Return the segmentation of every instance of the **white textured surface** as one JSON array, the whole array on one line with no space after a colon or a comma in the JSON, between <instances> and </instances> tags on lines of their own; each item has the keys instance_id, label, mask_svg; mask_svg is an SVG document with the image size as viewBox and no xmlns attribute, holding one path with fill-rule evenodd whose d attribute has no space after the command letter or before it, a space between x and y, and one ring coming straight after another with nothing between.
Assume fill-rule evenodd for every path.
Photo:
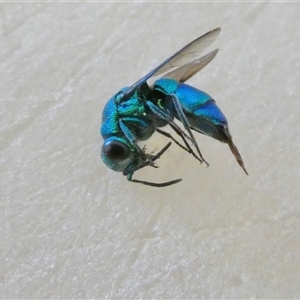
<instances>
[{"instance_id":1,"label":"white textured surface","mask_svg":"<svg viewBox=\"0 0 300 300\"><path fill-rule=\"evenodd\" d=\"M202 298L297 298L300 294L300 196L299 190L300 129L300 34L299 3L263 3L63 3L0 3L0 10L0 117L0 192L1 196L0 285L0 298ZM183 177L183 183L164 189L150 188L127 182L123 176L106 168L98 156L102 141L99 135L102 109L106 102L118 89L135 81L192 39L218 26L222 27L221 35L211 49L218 46L221 50L213 62L189 82L213 96L228 118L232 135L242 155L250 176L246 176L235 161L227 146L199 135L197 139L205 157L210 163L210 167L199 166L193 158L173 145L159 163L160 169L146 168L135 177L158 181ZM166 142L160 139L160 143L148 141L147 146L157 151Z\"/></svg>"}]
</instances>

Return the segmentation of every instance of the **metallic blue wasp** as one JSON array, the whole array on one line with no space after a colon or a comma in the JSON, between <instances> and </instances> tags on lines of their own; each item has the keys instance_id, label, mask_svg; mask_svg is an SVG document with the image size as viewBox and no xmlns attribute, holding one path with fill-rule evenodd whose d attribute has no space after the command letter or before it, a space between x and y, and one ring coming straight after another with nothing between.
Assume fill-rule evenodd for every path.
<instances>
[{"instance_id":1,"label":"metallic blue wasp","mask_svg":"<svg viewBox=\"0 0 300 300\"><path fill-rule=\"evenodd\" d=\"M200 163L204 162L208 165L201 153L193 134L192 130L206 135L228 144L237 161L247 175L240 153L233 142L228 127L227 119L216 104L214 99L206 93L184 83L187 80L203 68L216 56L218 48L204 56L198 57L216 38L222 29L216 28L193 41L167 59L145 76L129 87L124 88L113 96L107 103L103 111L101 130L101 134L104 140L101 151L101 158L108 167L115 171L123 172L129 181L140 183L151 186L162 187L178 183L181 179L160 183L156 183L132 179L134 172L146 166L155 166L155 162L170 147L171 141L155 155L148 154L138 145L138 141L144 141L150 138L155 131L169 138L182 148L194 156ZM160 128L166 125L170 126L181 139L183 143L178 142L170 133L164 131ZM164 73L163 78L157 79L151 87L147 83L147 79ZM180 120L184 129L178 126L174 119Z\"/></svg>"}]
</instances>

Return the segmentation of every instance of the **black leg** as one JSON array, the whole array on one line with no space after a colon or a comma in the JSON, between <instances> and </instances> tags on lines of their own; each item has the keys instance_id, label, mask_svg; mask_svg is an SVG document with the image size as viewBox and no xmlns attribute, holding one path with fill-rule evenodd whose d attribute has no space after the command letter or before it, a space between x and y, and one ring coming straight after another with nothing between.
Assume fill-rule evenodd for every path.
<instances>
[{"instance_id":1,"label":"black leg","mask_svg":"<svg viewBox=\"0 0 300 300\"><path fill-rule=\"evenodd\" d=\"M150 186L155 187L165 187L179 182L183 180L181 179L176 179L171 181L160 183L158 183L143 181L132 179L133 174L138 170L144 168L144 167L149 165L153 166L155 161L156 160L161 157L164 152L171 146L171 142L169 142L166 146L155 155L154 156L150 155L148 155L148 157L147 161L144 161L136 166L132 167L132 166L124 170L123 175L127 176L127 180L132 182L139 183Z\"/></svg>"},{"instance_id":2,"label":"black leg","mask_svg":"<svg viewBox=\"0 0 300 300\"><path fill-rule=\"evenodd\" d=\"M202 161L205 162L205 163L208 167L209 165L204 158L201 153L197 143L191 130L190 127L189 123L182 109L182 107L176 95L172 93L171 97L173 101L174 106L177 112L179 120L180 120L184 127L187 131L188 132L192 142L196 149Z\"/></svg>"},{"instance_id":3,"label":"black leg","mask_svg":"<svg viewBox=\"0 0 300 300\"><path fill-rule=\"evenodd\" d=\"M157 128L156 131L161 134L171 139L180 147L186 151L191 154L201 163L202 163L202 161L195 153L187 142L184 136L181 131L177 131L177 128L172 127L172 125L170 125L175 132L181 137L184 142L186 146L186 147L179 143L171 134L166 132L162 130Z\"/></svg>"}]
</instances>

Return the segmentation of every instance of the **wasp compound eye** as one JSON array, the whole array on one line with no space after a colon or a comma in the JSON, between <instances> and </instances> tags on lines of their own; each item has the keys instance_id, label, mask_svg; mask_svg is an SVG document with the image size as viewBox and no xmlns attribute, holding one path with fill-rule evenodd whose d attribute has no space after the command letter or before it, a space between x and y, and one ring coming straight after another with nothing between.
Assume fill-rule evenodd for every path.
<instances>
[{"instance_id":1,"label":"wasp compound eye","mask_svg":"<svg viewBox=\"0 0 300 300\"><path fill-rule=\"evenodd\" d=\"M119 141L108 141L104 143L102 147L102 153L108 158L114 160L123 160L127 158L129 156L130 152L129 147L125 144Z\"/></svg>"}]
</instances>

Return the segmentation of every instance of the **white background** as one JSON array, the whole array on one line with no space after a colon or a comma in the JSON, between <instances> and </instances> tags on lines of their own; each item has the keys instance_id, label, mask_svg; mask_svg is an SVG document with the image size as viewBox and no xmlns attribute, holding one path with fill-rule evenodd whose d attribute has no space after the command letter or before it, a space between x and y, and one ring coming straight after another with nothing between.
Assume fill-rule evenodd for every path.
<instances>
[{"instance_id":1,"label":"white background","mask_svg":"<svg viewBox=\"0 0 300 300\"><path fill-rule=\"evenodd\" d=\"M0 198L1 223L0 258L0 297L5 298L106 298L297 298L300 294L300 197L299 189L300 126L300 4L294 3L0 3ZM196 133L202 153L211 165L208 169L174 144L158 162L160 169L146 168L136 173L135 178L159 182L182 177L182 183L166 188L152 188L128 182L122 174L111 171L102 162L99 155L102 142L99 132L102 110L108 99L121 88L134 82L193 39L218 26L223 30L211 49L221 48L213 62L188 82L212 95L229 120L230 130L250 175L246 176L236 162L227 145ZM147 149L158 152L168 140L161 138L146 141Z\"/></svg>"}]
</instances>

